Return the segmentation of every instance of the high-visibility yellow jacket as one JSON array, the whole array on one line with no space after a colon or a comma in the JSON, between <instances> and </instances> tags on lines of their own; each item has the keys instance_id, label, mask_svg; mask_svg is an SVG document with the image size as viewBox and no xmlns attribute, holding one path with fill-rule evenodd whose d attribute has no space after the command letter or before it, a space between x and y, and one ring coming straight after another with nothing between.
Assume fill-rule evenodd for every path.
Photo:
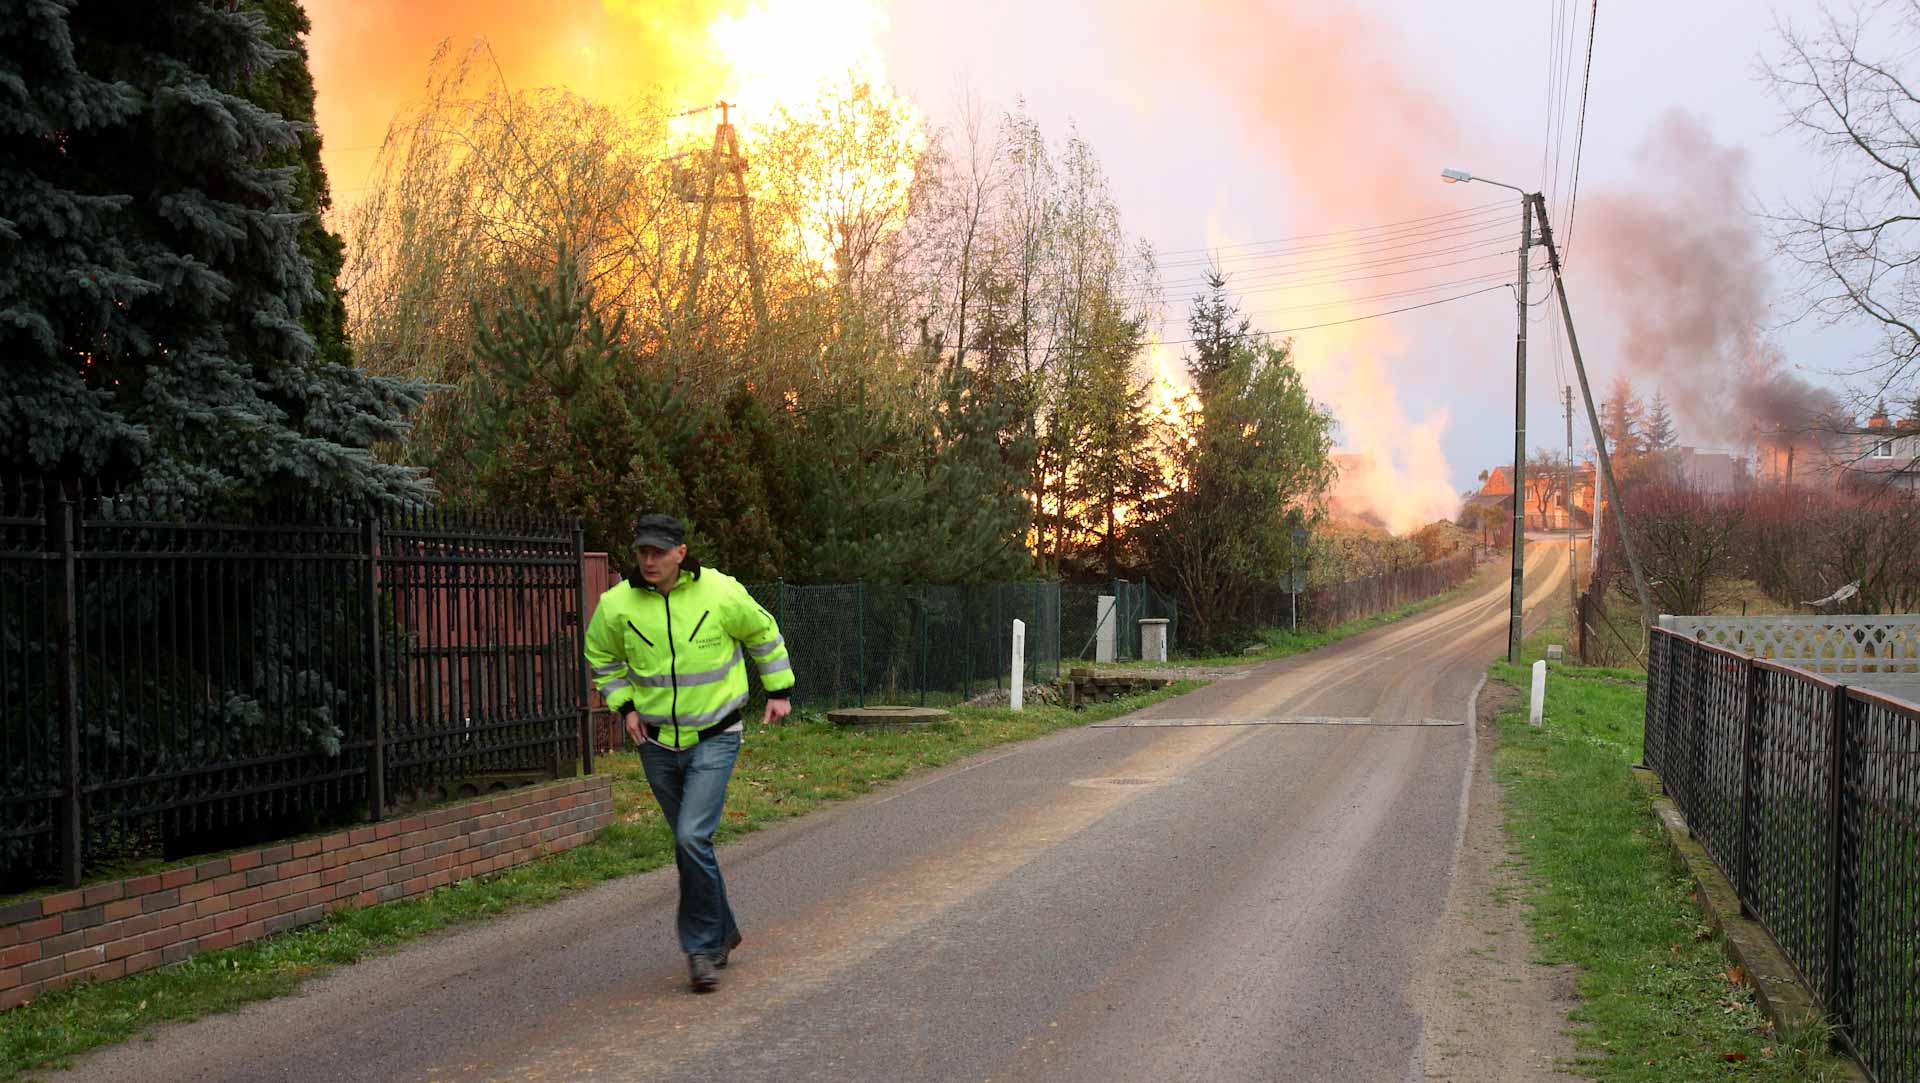
<instances>
[{"instance_id":1,"label":"high-visibility yellow jacket","mask_svg":"<svg viewBox=\"0 0 1920 1083\"><path fill-rule=\"evenodd\" d=\"M749 696L744 658L753 657L769 697L787 698L794 682L789 655L776 621L734 578L689 562L672 591L664 595L643 581L622 581L602 594L585 636L585 656L608 707L620 715L631 706L661 743L675 748L692 747L704 734L732 727Z\"/></svg>"}]
</instances>

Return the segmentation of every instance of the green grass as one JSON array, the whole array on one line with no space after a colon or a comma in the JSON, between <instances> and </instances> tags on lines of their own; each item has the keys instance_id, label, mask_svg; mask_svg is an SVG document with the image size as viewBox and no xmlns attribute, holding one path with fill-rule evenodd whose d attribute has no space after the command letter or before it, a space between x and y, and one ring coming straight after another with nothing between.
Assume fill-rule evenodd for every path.
<instances>
[{"instance_id":1,"label":"green grass","mask_svg":"<svg viewBox=\"0 0 1920 1083\"><path fill-rule=\"evenodd\" d=\"M1732 964L1691 899L1692 883L1628 768L1640 758L1645 676L1630 671L1568 667L1550 670L1542 728L1527 724L1525 698L1500 714L1495 770L1506 789L1507 831L1529 872L1533 930L1541 962L1576 964L1581 1004L1572 1012L1579 1052L1573 1070L1605 1083L1668 1083L1730 1079L1814 1081L1840 1078L1841 1062L1828 1053L1825 1033L1774 1034L1747 988L1731 979ZM1526 691L1527 669L1498 662L1492 676ZM1563 641L1564 629L1552 628L1529 640L1529 664L1544 641Z\"/></svg>"},{"instance_id":2,"label":"green grass","mask_svg":"<svg viewBox=\"0 0 1920 1083\"><path fill-rule=\"evenodd\" d=\"M111 982L78 986L0 1015L0 1080L13 1080L36 1068L65 1066L77 1054L141 1034L162 1022L187 1020L295 991L306 979L430 932L554 899L607 880L660 867L672 861L671 838L646 787L637 753L623 752L601 757L596 766L613 777L615 820L595 841L496 875L456 883L418 898L338 914L309 927ZM1020 714L1002 709L955 708L955 722L912 730L840 730L817 716L799 716L777 727L750 727L716 840L726 841L915 772L955 761L987 748L1117 716L1199 687L1199 682L1181 682L1159 692L1090 706L1084 712L1040 704Z\"/></svg>"},{"instance_id":3,"label":"green grass","mask_svg":"<svg viewBox=\"0 0 1920 1083\"><path fill-rule=\"evenodd\" d=\"M1326 630L1273 628L1262 631L1259 635L1265 646L1259 652L1216 655L1183 655L1178 653L1166 663L1133 661L1111 663L1111 669L1154 669L1178 666L1230 666L1258 664L1304 653L1333 644L1379 627L1400 621L1487 589L1495 580L1508 574L1503 566L1490 565L1479 570L1465 582L1450 590L1381 614L1353 620ZM1081 663L1063 662L1063 667Z\"/></svg>"}]
</instances>

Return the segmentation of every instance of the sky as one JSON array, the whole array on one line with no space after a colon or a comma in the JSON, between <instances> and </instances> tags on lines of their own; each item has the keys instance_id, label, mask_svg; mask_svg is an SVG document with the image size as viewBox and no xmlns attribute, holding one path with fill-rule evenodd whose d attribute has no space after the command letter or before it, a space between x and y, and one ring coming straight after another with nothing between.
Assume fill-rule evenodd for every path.
<instances>
[{"instance_id":1,"label":"sky","mask_svg":"<svg viewBox=\"0 0 1920 1083\"><path fill-rule=\"evenodd\" d=\"M1259 243L1483 209L1473 223L1517 222L1497 206L1518 196L1502 187L1442 184L1438 171L1449 166L1549 194L1557 238L1567 247L1567 295L1597 398L1620 370L1676 399L1683 442L1725 448L1740 442L1716 411L1741 323L1762 322L1781 361L1814 383L1872 346L1861 330L1781 323L1790 307L1789 280L1752 213L1819 184L1821 169L1758 76L1759 55L1776 47L1775 20L1811 21L1816 3L1695 0L1685 4L1599 3L1578 176L1579 203L1572 205L1573 151L1591 1L1411 3L1376 0L1147 2L818 0L794 30L871 42L869 61L937 125L955 123L967 97L1002 110L1022 100L1049 133L1075 126L1100 155L1127 228L1160 251L1170 295L1162 339L1184 339L1184 304L1209 257L1243 282L1242 305L1262 329L1298 327L1463 293L1484 283L1373 301L1406 280L1310 290L1260 289ZM1337 414L1342 447L1379 461L1366 479L1376 503L1404 508L1406 526L1440 516L1483 469L1512 458L1515 302L1505 287L1383 319L1294 332L1294 355L1312 392ZM487 36L512 82L565 63L568 80L590 91L635 78L607 43L629 33L647 42L646 79L696 81L674 58L707 46L703 22L716 0L551 0L534 32L523 5L503 0L309 0L319 115L332 181L344 203L362 188L384 118L422 84L433 41ZM1528 446L1565 446L1560 388L1575 381L1554 307L1536 303L1529 322ZM1514 256L1488 258L1457 273L1510 279ZM717 0L742 12L798 0Z\"/></svg>"}]
</instances>

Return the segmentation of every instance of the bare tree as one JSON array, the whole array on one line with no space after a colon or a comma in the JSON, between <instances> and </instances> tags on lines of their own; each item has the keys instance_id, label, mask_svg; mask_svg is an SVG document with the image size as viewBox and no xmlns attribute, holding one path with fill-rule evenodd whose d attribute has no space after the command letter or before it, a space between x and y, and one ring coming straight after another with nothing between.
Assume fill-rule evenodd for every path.
<instances>
[{"instance_id":1,"label":"bare tree","mask_svg":"<svg viewBox=\"0 0 1920 1083\"><path fill-rule=\"evenodd\" d=\"M1920 100L1910 82L1915 43L1920 42L1920 0L1887 0L1842 12L1827 9L1811 29L1781 21L1779 54L1762 59L1762 71L1785 109L1789 125L1801 131L1834 168L1823 189L1772 211L1779 246L1804 272L1805 315L1831 321L1864 319L1881 331L1882 349L1855 372L1878 385L1866 399L1894 394L1909 398L1920 381Z\"/></svg>"}]
</instances>

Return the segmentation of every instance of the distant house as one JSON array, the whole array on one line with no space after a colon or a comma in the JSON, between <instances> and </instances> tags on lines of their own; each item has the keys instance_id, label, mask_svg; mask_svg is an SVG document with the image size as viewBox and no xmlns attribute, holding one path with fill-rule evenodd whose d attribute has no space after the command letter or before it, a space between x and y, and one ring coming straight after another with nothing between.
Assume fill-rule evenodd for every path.
<instances>
[{"instance_id":1,"label":"distant house","mask_svg":"<svg viewBox=\"0 0 1920 1083\"><path fill-rule=\"evenodd\" d=\"M1920 493L1920 402L1913 413L1896 423L1890 422L1884 403L1869 420L1865 428L1853 434L1852 454L1844 465L1843 483L1854 488L1882 489L1911 494Z\"/></svg>"},{"instance_id":2,"label":"distant house","mask_svg":"<svg viewBox=\"0 0 1920 1083\"><path fill-rule=\"evenodd\" d=\"M1564 468L1530 467L1526 473L1525 526L1534 530L1558 530L1588 526L1592 521L1594 494L1594 466L1583 463L1570 473ZM1514 490L1510 466L1497 466L1490 471L1481 489L1465 497L1465 509L1484 508L1498 509L1502 523L1510 530Z\"/></svg>"},{"instance_id":3,"label":"distant house","mask_svg":"<svg viewBox=\"0 0 1920 1083\"><path fill-rule=\"evenodd\" d=\"M1920 493L1920 409L1895 423L1890 419L1883 403L1861 428L1844 422L1817 429L1764 433L1757 435L1758 479L1762 485L1822 489L1847 489Z\"/></svg>"},{"instance_id":4,"label":"distant house","mask_svg":"<svg viewBox=\"0 0 1920 1083\"><path fill-rule=\"evenodd\" d=\"M1732 453L1721 451L1704 451L1690 447L1680 447L1673 450L1674 478L1682 485L1704 493L1717 494L1730 494L1740 487L1746 475L1744 462Z\"/></svg>"}]
</instances>

